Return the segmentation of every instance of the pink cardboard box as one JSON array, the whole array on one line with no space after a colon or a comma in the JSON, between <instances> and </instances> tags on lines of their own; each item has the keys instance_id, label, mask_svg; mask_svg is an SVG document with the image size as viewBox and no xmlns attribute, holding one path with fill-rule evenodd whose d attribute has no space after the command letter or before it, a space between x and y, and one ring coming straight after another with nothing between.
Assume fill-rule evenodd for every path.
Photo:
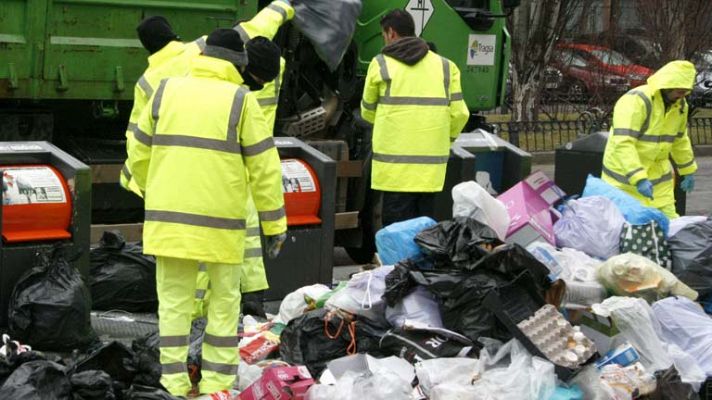
<instances>
[{"instance_id":1,"label":"pink cardboard box","mask_svg":"<svg viewBox=\"0 0 712 400\"><path fill-rule=\"evenodd\" d=\"M255 382L239 395L238 400L300 400L304 399L308 388L315 383L305 366L298 367L278 367L265 370L261 378Z\"/></svg>"},{"instance_id":2,"label":"pink cardboard box","mask_svg":"<svg viewBox=\"0 0 712 400\"><path fill-rule=\"evenodd\" d=\"M552 217L550 211L550 207L565 196L564 192L559 188L542 172L536 172L498 197L505 206L510 217L510 222L506 241L519 244L524 247L537 240L543 240L555 246L555 240Z\"/></svg>"}]
</instances>

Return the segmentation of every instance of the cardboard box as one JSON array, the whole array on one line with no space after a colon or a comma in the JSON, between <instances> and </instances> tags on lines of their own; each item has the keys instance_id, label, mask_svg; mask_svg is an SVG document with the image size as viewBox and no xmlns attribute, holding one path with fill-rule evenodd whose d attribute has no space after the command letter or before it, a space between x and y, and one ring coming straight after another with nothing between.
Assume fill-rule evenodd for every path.
<instances>
[{"instance_id":1,"label":"cardboard box","mask_svg":"<svg viewBox=\"0 0 712 400\"><path fill-rule=\"evenodd\" d=\"M525 247L535 241L540 240L555 245L555 240L552 215L550 211L551 207L565 196L564 192L553 183L543 172L537 171L502 194L498 198L505 206L510 217L510 223L507 234L507 242L516 243Z\"/></svg>"},{"instance_id":2,"label":"cardboard box","mask_svg":"<svg viewBox=\"0 0 712 400\"><path fill-rule=\"evenodd\" d=\"M238 400L301 400L305 398L307 390L315 383L305 366L299 367L276 367L265 370L261 378L250 386L238 396Z\"/></svg>"},{"instance_id":3,"label":"cardboard box","mask_svg":"<svg viewBox=\"0 0 712 400\"><path fill-rule=\"evenodd\" d=\"M604 317L591 312L581 312L577 322L581 328L581 332L589 338L594 341L599 354L607 354L616 345L619 338L619 331L610 317Z\"/></svg>"}]
</instances>

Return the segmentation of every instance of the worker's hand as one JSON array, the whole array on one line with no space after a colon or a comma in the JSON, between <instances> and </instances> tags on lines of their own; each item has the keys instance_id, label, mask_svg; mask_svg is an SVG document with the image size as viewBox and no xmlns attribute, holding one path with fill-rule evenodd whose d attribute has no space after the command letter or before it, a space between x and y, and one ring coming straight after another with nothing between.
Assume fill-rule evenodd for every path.
<instances>
[{"instance_id":1,"label":"worker's hand","mask_svg":"<svg viewBox=\"0 0 712 400\"><path fill-rule=\"evenodd\" d=\"M684 176L680 184L680 187L684 192L689 193L693 191L695 183L693 174L688 175Z\"/></svg>"},{"instance_id":2,"label":"worker's hand","mask_svg":"<svg viewBox=\"0 0 712 400\"><path fill-rule=\"evenodd\" d=\"M653 200L653 184L647 179L642 179L636 184L637 190L641 195L650 199Z\"/></svg>"},{"instance_id":3,"label":"worker's hand","mask_svg":"<svg viewBox=\"0 0 712 400\"><path fill-rule=\"evenodd\" d=\"M267 248L266 251L269 258L272 259L276 258L279 253L280 253L282 246L286 240L287 236L285 232L281 234L277 235L266 236L266 244Z\"/></svg>"}]
</instances>

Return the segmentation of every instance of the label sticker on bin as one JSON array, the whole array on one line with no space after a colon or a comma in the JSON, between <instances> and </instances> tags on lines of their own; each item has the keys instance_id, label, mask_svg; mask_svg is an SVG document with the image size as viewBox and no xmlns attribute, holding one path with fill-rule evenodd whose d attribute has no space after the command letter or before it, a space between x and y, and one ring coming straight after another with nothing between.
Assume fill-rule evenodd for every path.
<instances>
[{"instance_id":1,"label":"label sticker on bin","mask_svg":"<svg viewBox=\"0 0 712 400\"><path fill-rule=\"evenodd\" d=\"M304 164L296 160L282 160L282 177L283 193L293 193L316 192L316 185L312 176Z\"/></svg>"},{"instance_id":2,"label":"label sticker on bin","mask_svg":"<svg viewBox=\"0 0 712 400\"><path fill-rule=\"evenodd\" d=\"M3 204L7 205L24 204L53 203L62 203L66 201L62 184L59 178L51 169L44 167L13 167L3 169Z\"/></svg>"}]
</instances>

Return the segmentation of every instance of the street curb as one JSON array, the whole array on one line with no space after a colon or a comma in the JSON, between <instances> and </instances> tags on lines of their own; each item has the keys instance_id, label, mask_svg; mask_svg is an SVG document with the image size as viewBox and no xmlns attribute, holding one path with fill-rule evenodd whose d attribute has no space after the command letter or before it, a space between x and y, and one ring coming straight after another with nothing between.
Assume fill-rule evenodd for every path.
<instances>
[{"instance_id":1,"label":"street curb","mask_svg":"<svg viewBox=\"0 0 712 400\"><path fill-rule=\"evenodd\" d=\"M545 151L541 152L532 152L532 164L554 164L555 160L555 151ZM696 157L712 157L712 145L695 145L694 148L694 152Z\"/></svg>"},{"instance_id":2,"label":"street curb","mask_svg":"<svg viewBox=\"0 0 712 400\"><path fill-rule=\"evenodd\" d=\"M694 152L696 157L708 157L712 156L712 145L696 145L698 146L694 146Z\"/></svg>"}]
</instances>

